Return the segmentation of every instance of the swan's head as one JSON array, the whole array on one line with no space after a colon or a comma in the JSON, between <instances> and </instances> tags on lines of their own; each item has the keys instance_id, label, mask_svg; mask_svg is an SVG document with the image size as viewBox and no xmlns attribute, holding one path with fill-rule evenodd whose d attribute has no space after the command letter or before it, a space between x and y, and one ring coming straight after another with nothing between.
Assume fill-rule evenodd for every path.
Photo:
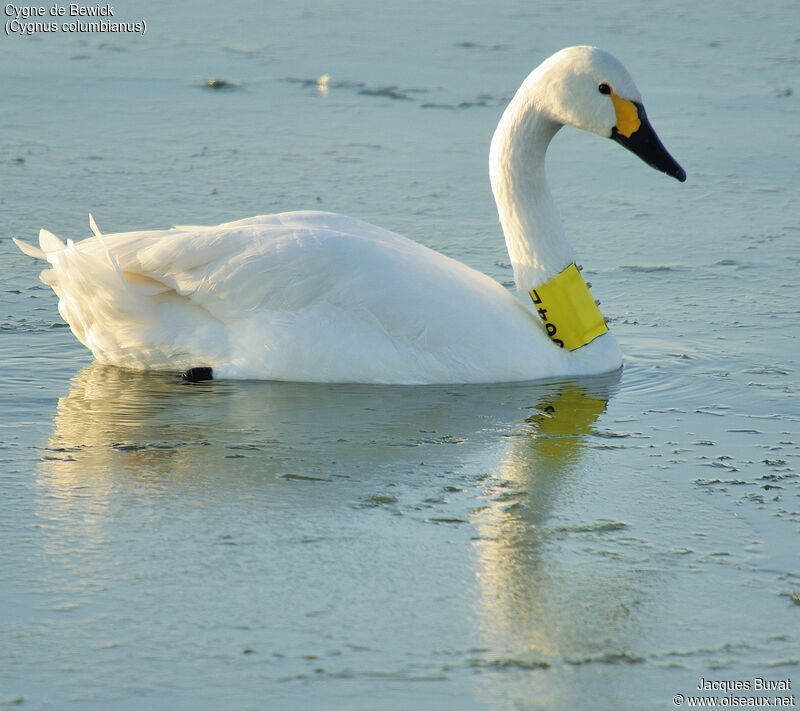
<instances>
[{"instance_id":1,"label":"swan's head","mask_svg":"<svg viewBox=\"0 0 800 711\"><path fill-rule=\"evenodd\" d=\"M547 59L534 71L526 82L534 91L536 109L547 114L554 122L573 126L613 139L634 153L651 166L683 182L687 174L664 147L649 122L643 106L640 93L624 66L612 55L598 48L586 46L577 46L564 49Z\"/></svg>"}]
</instances>

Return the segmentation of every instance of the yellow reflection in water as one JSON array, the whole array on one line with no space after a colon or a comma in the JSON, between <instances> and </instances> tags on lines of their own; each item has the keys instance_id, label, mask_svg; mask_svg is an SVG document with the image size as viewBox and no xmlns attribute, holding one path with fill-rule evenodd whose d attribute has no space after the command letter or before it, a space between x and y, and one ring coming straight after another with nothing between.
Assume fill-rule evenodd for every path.
<instances>
[{"instance_id":1,"label":"yellow reflection in water","mask_svg":"<svg viewBox=\"0 0 800 711\"><path fill-rule=\"evenodd\" d=\"M609 390L601 381L591 386L567 384L542 402L515 437L504 460L493 473L486 505L475 512L472 521L480 535L474 544L477 552L480 598L477 613L486 651L484 663L492 669L512 668L519 671L512 681L505 675L486 673L479 677L481 695L510 708L516 703L538 708L569 707L570 690L558 667L595 659L625 662L632 658L625 647L630 641L630 628L636 626L637 584L629 566L605 567L604 561L616 552L603 550L607 536L622 535L623 522L585 517L575 520L575 502L582 499L581 485L603 475L595 469L585 441L606 407ZM594 546L597 556L586 554Z\"/></svg>"}]
</instances>

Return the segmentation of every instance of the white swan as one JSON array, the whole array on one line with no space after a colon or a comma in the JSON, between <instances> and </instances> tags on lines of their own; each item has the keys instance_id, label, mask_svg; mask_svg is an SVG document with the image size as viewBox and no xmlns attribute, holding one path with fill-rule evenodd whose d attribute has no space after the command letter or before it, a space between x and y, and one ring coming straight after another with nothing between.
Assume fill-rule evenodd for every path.
<instances>
[{"instance_id":1,"label":"white swan","mask_svg":"<svg viewBox=\"0 0 800 711\"><path fill-rule=\"evenodd\" d=\"M99 362L140 370L185 370L190 379L210 377L369 383L455 383L518 381L609 372L621 366L619 346L589 298L589 292L573 266L574 253L564 234L547 185L544 166L547 144L566 123L617 140L656 168L684 181L685 173L661 145L646 118L638 90L620 61L596 47L571 47L551 56L527 77L502 116L490 148L490 178L519 292L546 292L561 309L557 319L516 298L491 278L395 233L352 218L325 212L292 212L254 217L213 227L184 226L171 229L102 235L90 217L94 237L66 244L42 229L38 248L15 239L22 251L53 265L41 275L59 297L59 313ZM578 341L562 349L559 336L573 330Z\"/></svg>"}]
</instances>

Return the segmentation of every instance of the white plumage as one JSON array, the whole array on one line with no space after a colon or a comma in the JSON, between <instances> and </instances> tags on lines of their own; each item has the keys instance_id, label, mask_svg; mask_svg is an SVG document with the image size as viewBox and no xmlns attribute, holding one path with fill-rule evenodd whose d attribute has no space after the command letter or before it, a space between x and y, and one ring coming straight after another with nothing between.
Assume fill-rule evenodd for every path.
<instances>
[{"instance_id":1,"label":"white plumage","mask_svg":"<svg viewBox=\"0 0 800 711\"><path fill-rule=\"evenodd\" d=\"M610 332L572 353L560 349L549 340L535 311L485 275L409 239L362 221L332 213L305 211L259 216L211 227L198 226L102 235L90 216L93 237L66 245L48 231L40 232L39 249L15 239L25 253L51 262L41 278L58 294L60 314L99 362L141 370L177 370L210 366L216 378L247 378L328 382L415 383L497 382L600 373L616 369L622 362L616 341ZM591 70L630 79L614 58L591 48L573 48L541 74L544 64L527 79L504 115L492 145L492 183L520 291L524 292L559 272L573 259L544 182L544 151L560 124L546 107L559 96L543 94L533 103L543 79L552 84L554 71L563 73L578 61L594 63Z\"/></svg>"}]
</instances>

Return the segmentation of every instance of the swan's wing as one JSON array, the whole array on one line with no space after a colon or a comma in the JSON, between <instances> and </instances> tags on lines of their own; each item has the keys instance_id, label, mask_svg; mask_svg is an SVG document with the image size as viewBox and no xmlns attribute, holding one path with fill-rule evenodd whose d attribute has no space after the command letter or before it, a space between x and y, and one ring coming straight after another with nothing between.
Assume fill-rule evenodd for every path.
<instances>
[{"instance_id":1,"label":"swan's wing","mask_svg":"<svg viewBox=\"0 0 800 711\"><path fill-rule=\"evenodd\" d=\"M105 236L103 240L128 279L154 281L197 303L220 319L236 318L260 309L295 312L320 304L344 308L363 305L373 296L383 301L388 290L404 288L410 292L442 270L442 261L456 263L406 238L368 223L334 214L308 212L261 216L208 228L198 227L180 228L160 233L131 233ZM98 252L100 245L84 243L85 248Z\"/></svg>"}]
</instances>

